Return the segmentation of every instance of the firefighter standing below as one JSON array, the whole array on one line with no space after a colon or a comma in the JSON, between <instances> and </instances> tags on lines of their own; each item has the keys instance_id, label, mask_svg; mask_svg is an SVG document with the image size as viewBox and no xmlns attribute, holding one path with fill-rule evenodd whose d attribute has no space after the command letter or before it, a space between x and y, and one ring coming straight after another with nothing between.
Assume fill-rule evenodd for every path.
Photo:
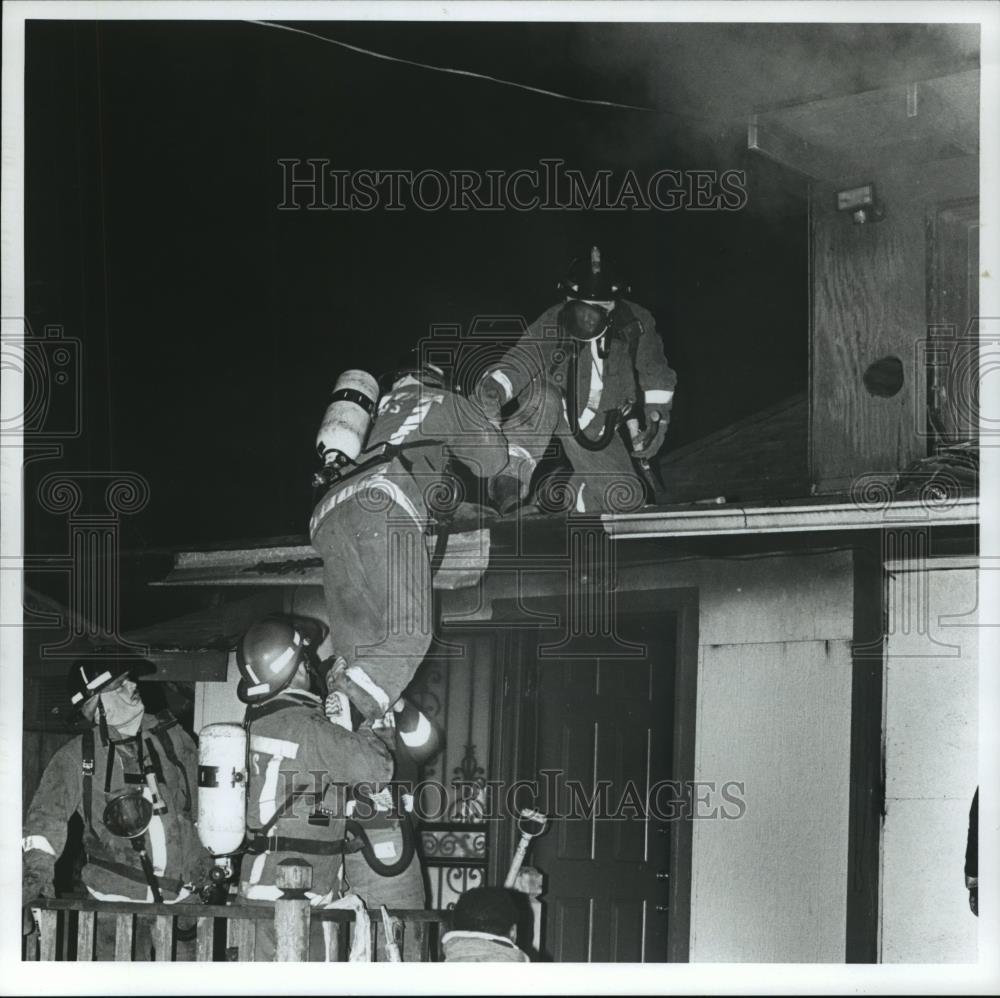
<instances>
[{"instance_id":1,"label":"firefighter standing below","mask_svg":"<svg viewBox=\"0 0 1000 998\"><path fill-rule=\"evenodd\" d=\"M313 655L323 636L320 628L301 620L267 618L250 628L239 645L237 663L241 676L237 696L248 705L246 720L249 743L247 811L248 854L242 857L239 894L244 904L271 904L282 894L276 883L279 862L298 857L312 866L312 889L306 895L315 907L335 901L340 893L348 786L365 785L370 789L391 780L393 763L386 747L369 728L356 732L329 721L316 688L318 684ZM257 920L255 960L273 961L275 949L273 922ZM310 960L323 960L325 952L321 921L313 920L310 944Z\"/></svg>"},{"instance_id":2,"label":"firefighter standing below","mask_svg":"<svg viewBox=\"0 0 1000 998\"><path fill-rule=\"evenodd\" d=\"M504 510L527 498L533 472L555 436L572 468L573 501L577 511L628 511L642 505L644 490L637 477L626 445L618 431L619 424L627 421L633 458L648 462L660 449L668 426L677 376L668 364L651 313L621 296L628 290L594 246L587 256L575 259L560 286L566 300L543 312L497 366L486 372L475 392L486 413L499 424L502 411L516 401L517 410L504 418L503 429L510 444L511 465L493 495Z\"/></svg>"},{"instance_id":3,"label":"firefighter standing below","mask_svg":"<svg viewBox=\"0 0 1000 998\"><path fill-rule=\"evenodd\" d=\"M418 850L406 864L406 835L416 839L418 831L411 813L413 789L418 782L420 765L435 755L440 747L440 734L426 715L408 700L399 700L385 717L371 726L394 755L395 769L393 780L401 788L401 793L393 795L389 810L375 814L361 824L377 861L373 864L361 851L345 854L344 866L346 882L365 902L370 912L375 913L383 905L392 910L421 910L426 908L426 888ZM421 958L426 923L414 922L407 926L403 941L403 961L418 962ZM379 933L377 958L380 962L386 960L384 935Z\"/></svg>"},{"instance_id":4,"label":"firefighter standing below","mask_svg":"<svg viewBox=\"0 0 1000 998\"><path fill-rule=\"evenodd\" d=\"M368 724L384 716L403 693L429 648L432 635L432 564L426 535L433 521L446 520L460 487L448 468L454 463L487 482L502 471L508 460L506 439L476 405L450 389L441 369L425 366L397 372L390 390L382 397L364 450L348 475L337 461L335 447L325 447L323 427L316 445L326 462L327 488L312 514L309 537L324 563L324 589L331 625L345 661L335 676L335 687L346 693Z\"/></svg>"},{"instance_id":5,"label":"firefighter standing below","mask_svg":"<svg viewBox=\"0 0 1000 998\"><path fill-rule=\"evenodd\" d=\"M80 660L70 669L71 704L91 726L58 750L46 768L24 821L22 905L27 905L41 894L54 895L54 867L67 841L67 821L76 812L83 818L86 861L81 874L84 885L97 901L180 902L208 877L209 861L193 825L197 772L197 753L192 739L165 710L155 717L147 715L133 676L141 669L133 663ZM114 959L115 920L107 917L97 919L97 959ZM149 919L136 919L135 959L150 960L152 946Z\"/></svg>"}]
</instances>

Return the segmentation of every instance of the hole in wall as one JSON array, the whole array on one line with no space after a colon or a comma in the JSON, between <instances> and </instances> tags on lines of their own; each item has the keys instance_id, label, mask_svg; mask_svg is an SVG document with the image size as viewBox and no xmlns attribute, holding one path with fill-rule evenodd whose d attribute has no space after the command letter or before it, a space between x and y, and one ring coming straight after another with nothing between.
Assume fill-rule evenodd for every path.
<instances>
[{"instance_id":1,"label":"hole in wall","mask_svg":"<svg viewBox=\"0 0 1000 998\"><path fill-rule=\"evenodd\" d=\"M900 359L893 354L879 359L870 364L863 374L863 382L869 394L877 397L890 398L899 393L904 383L904 374L903 365Z\"/></svg>"}]
</instances>

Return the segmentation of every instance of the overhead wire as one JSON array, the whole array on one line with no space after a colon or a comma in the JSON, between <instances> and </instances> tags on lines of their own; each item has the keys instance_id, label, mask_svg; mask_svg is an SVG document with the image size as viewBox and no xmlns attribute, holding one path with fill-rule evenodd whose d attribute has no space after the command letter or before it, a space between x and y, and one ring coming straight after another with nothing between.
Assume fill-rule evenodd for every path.
<instances>
[{"instance_id":1,"label":"overhead wire","mask_svg":"<svg viewBox=\"0 0 1000 998\"><path fill-rule=\"evenodd\" d=\"M246 23L289 32L333 45L352 52L373 58L426 70L468 78L505 86L548 97L586 105L664 115L703 121L716 121L720 119L687 114L673 110L608 100L581 97L469 70L431 64L374 50L300 28L276 22L249 19Z\"/></svg>"}]
</instances>

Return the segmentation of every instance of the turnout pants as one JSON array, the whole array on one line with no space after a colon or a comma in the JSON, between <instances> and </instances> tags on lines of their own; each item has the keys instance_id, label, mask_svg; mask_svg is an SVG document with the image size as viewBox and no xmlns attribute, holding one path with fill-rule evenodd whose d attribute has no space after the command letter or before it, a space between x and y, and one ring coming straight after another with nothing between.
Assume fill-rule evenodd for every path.
<instances>
[{"instance_id":1,"label":"turnout pants","mask_svg":"<svg viewBox=\"0 0 1000 998\"><path fill-rule=\"evenodd\" d=\"M399 505L390 501L375 509L372 502L354 497L335 506L317 526L311 541L323 559L325 592L333 646L346 660L349 668L337 683L369 722L381 717L403 693L427 652L432 638L433 617L431 563L422 527Z\"/></svg>"},{"instance_id":2,"label":"turnout pants","mask_svg":"<svg viewBox=\"0 0 1000 998\"><path fill-rule=\"evenodd\" d=\"M543 511L628 512L638 509L645 504L645 486L636 472L624 442L617 431L604 449L593 451L581 445L571 432L565 413L565 400L561 391L550 384L502 426L510 448L510 472L517 475L521 483L522 497L527 497L528 487L537 464L557 439L572 470L568 485L556 476L539 481L537 500ZM598 412L582 431L590 441L598 439L610 414Z\"/></svg>"},{"instance_id":3,"label":"turnout pants","mask_svg":"<svg viewBox=\"0 0 1000 998\"><path fill-rule=\"evenodd\" d=\"M381 920L380 906L385 905L391 913L395 910L422 910L426 908L426 898L423 872L418 854L414 856L408 867L396 877L383 877L371 869L361 852L345 855L344 868L345 880L351 890L364 900L373 920ZM402 954L404 962L420 962L426 923L417 922L406 924L403 939ZM386 960L384 941L384 934L379 931L376 958L380 963Z\"/></svg>"}]
</instances>

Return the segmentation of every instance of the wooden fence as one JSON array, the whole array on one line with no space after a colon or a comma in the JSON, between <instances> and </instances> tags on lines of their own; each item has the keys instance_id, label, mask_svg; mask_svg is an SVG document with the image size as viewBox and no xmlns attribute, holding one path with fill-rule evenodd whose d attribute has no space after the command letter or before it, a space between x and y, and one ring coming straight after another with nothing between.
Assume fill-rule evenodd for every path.
<instances>
[{"instance_id":1,"label":"wooden fence","mask_svg":"<svg viewBox=\"0 0 1000 998\"><path fill-rule=\"evenodd\" d=\"M269 906L214 906L199 904L149 904L122 902L101 902L90 899L40 899L34 907L38 910L37 931L24 937L23 956L24 960L94 961L98 917L106 927L108 919L114 918L114 961L132 961L137 917L148 919L156 961L253 961L258 923L265 920L274 922L275 961L309 961L310 926L315 919L335 925L330 958L346 962L355 930L353 912L312 908L304 895L311 871L307 864L291 864L279 873L279 883L286 895ZM395 940L402 950L407 934L423 922L420 962L441 961L441 937L450 927L451 911L432 910L390 910L399 925ZM385 942L380 910L370 911L371 957L375 961L380 942ZM178 947L178 920L194 933L194 938Z\"/></svg>"}]
</instances>

